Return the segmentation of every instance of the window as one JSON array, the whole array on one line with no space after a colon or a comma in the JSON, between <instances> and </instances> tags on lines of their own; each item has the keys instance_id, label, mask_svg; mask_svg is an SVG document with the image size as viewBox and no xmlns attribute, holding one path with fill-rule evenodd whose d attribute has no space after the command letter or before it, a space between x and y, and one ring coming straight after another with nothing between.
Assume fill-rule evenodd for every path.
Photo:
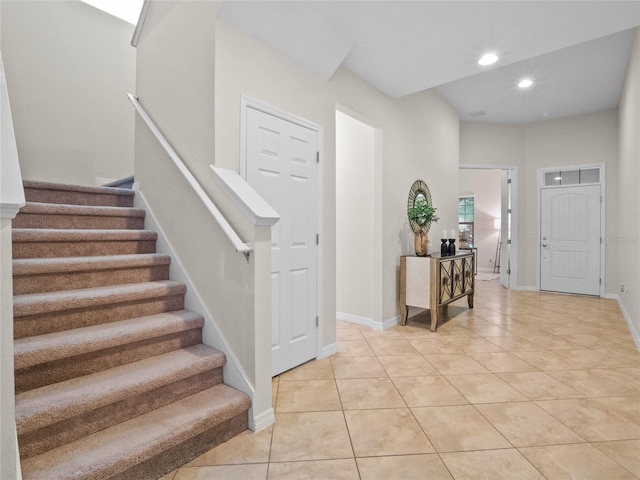
<instances>
[{"instance_id":1,"label":"window","mask_svg":"<svg viewBox=\"0 0 640 480\"><path fill-rule=\"evenodd\" d=\"M474 196L465 196L463 197L459 197L459 248L472 248L474 240Z\"/></svg>"}]
</instances>

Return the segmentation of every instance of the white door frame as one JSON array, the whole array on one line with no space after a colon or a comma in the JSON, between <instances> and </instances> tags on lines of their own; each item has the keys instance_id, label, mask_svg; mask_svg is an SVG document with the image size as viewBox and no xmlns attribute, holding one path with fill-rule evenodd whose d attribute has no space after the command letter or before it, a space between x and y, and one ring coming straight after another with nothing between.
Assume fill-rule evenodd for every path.
<instances>
[{"instance_id":1,"label":"white door frame","mask_svg":"<svg viewBox=\"0 0 640 480\"><path fill-rule=\"evenodd\" d=\"M606 224L605 219L606 208L605 175L605 163L594 163L592 164L570 165L551 167L539 168L537 172L537 214L536 233L537 257L536 288L540 292L541 282L541 257L540 248L541 244L540 240L541 230L541 192L542 188L555 188L552 186L544 186L544 180L545 173L552 172L582 169L599 168L599 182L601 195L600 210L600 277L599 296L604 298L606 281L605 272L605 244L603 236ZM596 185L594 184L582 184L583 185ZM576 184L572 186L580 186L580 184ZM557 187L562 189L562 186Z\"/></svg>"},{"instance_id":2,"label":"white door frame","mask_svg":"<svg viewBox=\"0 0 640 480\"><path fill-rule=\"evenodd\" d=\"M518 290L517 280L518 264L518 184L518 167L507 165L489 165L483 164L479 165L471 164L460 164L458 169L477 170L507 170L510 172L511 184L511 223L510 236L511 242L510 246L509 261L508 265L500 265L501 268L510 268L509 279L509 289ZM501 223L507 220L501 217ZM504 238L503 242L507 242Z\"/></svg>"},{"instance_id":3,"label":"white door frame","mask_svg":"<svg viewBox=\"0 0 640 480\"><path fill-rule=\"evenodd\" d=\"M323 210L323 167L323 127L303 118L264 103L245 95L240 96L240 144L239 148L240 160L240 174L246 181L247 177L247 110L251 108L273 116L288 122L296 124L316 132L318 136L319 163L317 193L317 223L316 227L319 234L320 241L317 249L316 264L317 277L316 282L316 296L317 314L319 319L316 331L316 358L323 358L323 333L324 329L323 312L323 250L322 246L324 237L323 232L322 214Z\"/></svg>"}]
</instances>

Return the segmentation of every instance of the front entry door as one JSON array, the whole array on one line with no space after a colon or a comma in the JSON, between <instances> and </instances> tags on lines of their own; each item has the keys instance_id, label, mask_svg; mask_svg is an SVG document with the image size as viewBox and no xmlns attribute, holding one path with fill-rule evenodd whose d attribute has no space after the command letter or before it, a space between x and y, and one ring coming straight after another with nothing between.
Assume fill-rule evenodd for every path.
<instances>
[{"instance_id":1,"label":"front entry door","mask_svg":"<svg viewBox=\"0 0 640 480\"><path fill-rule=\"evenodd\" d=\"M246 119L247 182L280 214L280 221L272 228L272 372L274 376L301 364L317 356L317 260L318 206L317 202L318 182L318 132L248 106Z\"/></svg>"},{"instance_id":2,"label":"front entry door","mask_svg":"<svg viewBox=\"0 0 640 480\"><path fill-rule=\"evenodd\" d=\"M541 273L541 290L592 295L600 295L600 246L601 228L600 185L595 185L543 188L541 192L541 239L540 243Z\"/></svg>"}]
</instances>

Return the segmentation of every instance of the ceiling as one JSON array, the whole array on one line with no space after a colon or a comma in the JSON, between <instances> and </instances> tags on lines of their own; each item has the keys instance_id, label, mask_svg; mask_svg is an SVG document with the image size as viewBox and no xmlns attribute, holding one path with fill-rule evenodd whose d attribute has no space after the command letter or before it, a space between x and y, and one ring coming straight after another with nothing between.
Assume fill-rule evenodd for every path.
<instances>
[{"instance_id":1,"label":"ceiling","mask_svg":"<svg viewBox=\"0 0 640 480\"><path fill-rule=\"evenodd\" d=\"M375 1L250 1L228 0L223 3L218 15L222 20L251 35L327 81L341 65L395 99L433 87L458 110L461 120L509 123L525 123L617 107L628 60L633 34L632 28L640 25L640 1L481 1L405 1L401 0ZM490 50L501 57L496 64L482 68L477 62L480 56ZM517 89L517 83L524 75L532 78L535 84L527 90Z\"/></svg>"}]
</instances>

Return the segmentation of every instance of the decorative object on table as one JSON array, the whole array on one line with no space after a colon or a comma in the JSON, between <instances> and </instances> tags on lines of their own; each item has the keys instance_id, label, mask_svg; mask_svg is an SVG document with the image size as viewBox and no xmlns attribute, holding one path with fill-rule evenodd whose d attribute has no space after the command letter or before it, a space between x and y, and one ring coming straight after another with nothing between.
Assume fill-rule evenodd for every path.
<instances>
[{"instance_id":1,"label":"decorative object on table","mask_svg":"<svg viewBox=\"0 0 640 480\"><path fill-rule=\"evenodd\" d=\"M414 233L414 242L415 252L417 256L426 256L428 247L428 233L431 223L437 222L438 218L435 214L436 210L433 206L430 190L423 180L416 180L411 187L408 198L407 210L407 214L411 228Z\"/></svg>"},{"instance_id":2,"label":"decorative object on table","mask_svg":"<svg viewBox=\"0 0 640 480\"><path fill-rule=\"evenodd\" d=\"M447 256L448 254L448 248L446 235L443 236L446 238L441 238L441 250L440 252L442 256Z\"/></svg>"},{"instance_id":3,"label":"decorative object on table","mask_svg":"<svg viewBox=\"0 0 640 480\"><path fill-rule=\"evenodd\" d=\"M455 230L450 230L449 235L448 242L449 240L448 253L450 255L455 255L456 251L455 244Z\"/></svg>"}]
</instances>

